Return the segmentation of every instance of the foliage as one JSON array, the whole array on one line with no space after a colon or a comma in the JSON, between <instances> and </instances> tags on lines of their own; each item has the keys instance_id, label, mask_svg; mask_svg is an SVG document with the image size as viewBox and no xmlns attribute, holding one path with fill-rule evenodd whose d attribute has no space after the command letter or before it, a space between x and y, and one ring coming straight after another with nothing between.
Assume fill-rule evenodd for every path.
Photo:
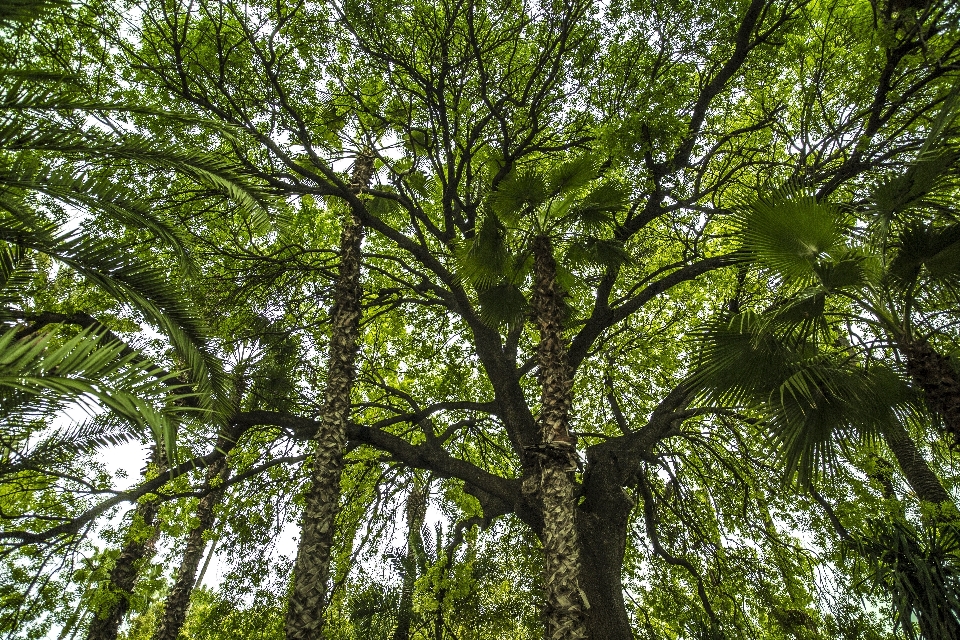
<instances>
[{"instance_id":1,"label":"foliage","mask_svg":"<svg viewBox=\"0 0 960 640\"><path fill-rule=\"evenodd\" d=\"M570 2L337 0L332 3L91 0L22 14L19 3L0 15L0 121L0 350L11 371L3 406L19 428L0 459L1 633L40 636L71 625L81 633L121 541L131 532L128 505L145 496L161 504L159 556L141 568L124 637L151 637L205 490L207 466L228 437L230 478L202 541L209 566L193 594L182 638L280 638L317 417L322 409L341 217L355 210L364 226L361 335L326 622L330 637L404 640L541 637L543 513L532 497L541 395L536 330L530 319L532 240L547 237L556 249L572 395L570 432L576 438L575 505L590 633L596 638L940 638L954 633L956 539L949 520L959 481L942 412L907 361L924 344L949 374L960 345L957 316L960 19L955 3L801 0ZM95 464L144 424L158 427L176 421L178 465L165 478L115 479ZM413 477L431 488L424 527L408 532L402 508ZM362 194L350 188L350 168L360 152L376 154L376 174ZM91 422L64 428L55 413L75 397L95 409ZM915 487L917 471L948 498L935 515ZM71 613L51 613L59 589ZM394 638L409 615L409 638Z\"/></svg>"}]
</instances>

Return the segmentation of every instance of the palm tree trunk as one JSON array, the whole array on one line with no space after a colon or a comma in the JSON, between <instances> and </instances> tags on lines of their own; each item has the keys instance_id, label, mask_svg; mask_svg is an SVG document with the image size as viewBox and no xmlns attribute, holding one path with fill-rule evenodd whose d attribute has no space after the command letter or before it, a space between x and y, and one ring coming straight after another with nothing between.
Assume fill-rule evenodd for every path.
<instances>
[{"instance_id":1,"label":"palm tree trunk","mask_svg":"<svg viewBox=\"0 0 960 640\"><path fill-rule=\"evenodd\" d=\"M285 620L285 632L287 640L315 640L321 636L322 620L327 598L327 586L336 517L339 511L340 485L344 462L343 458L350 410L361 313L361 298L360 269L363 228L355 211L351 211L342 231L340 245L340 260L331 317L332 322L324 403L315 439L311 479L301 525L301 537L293 575L293 585ZM373 156L362 153L357 159L352 175L352 187L357 194L367 187L373 174Z\"/></svg>"},{"instance_id":2,"label":"palm tree trunk","mask_svg":"<svg viewBox=\"0 0 960 640\"><path fill-rule=\"evenodd\" d=\"M88 631L87 640L116 640L120 626L129 608L130 600L137 582L141 566L154 555L159 534L157 519L159 504L156 498L144 497L137 504L132 522L126 537L126 542L111 571L106 589L110 595L109 604L106 608L94 612ZM167 469L166 458L162 450L157 447L152 458L153 465L163 474Z\"/></svg>"},{"instance_id":3,"label":"palm tree trunk","mask_svg":"<svg viewBox=\"0 0 960 640\"><path fill-rule=\"evenodd\" d=\"M894 455L907 482L921 501L937 504L946 502L952 504L952 500L940 481L930 468L914 442L902 425L895 422L884 430L883 435L886 443Z\"/></svg>"},{"instance_id":4,"label":"palm tree trunk","mask_svg":"<svg viewBox=\"0 0 960 640\"><path fill-rule=\"evenodd\" d=\"M194 588L197 570L205 549L204 533L212 527L214 519L214 508L222 500L224 493L224 485L230 474L230 469L225 458L220 458L207 468L204 486L205 495L200 499L195 512L198 523L189 531L182 562L176 574L175 582L167 597L160 622L153 635L153 640L176 640L184 623L191 594ZM221 433L216 442L216 449L228 453L235 442Z\"/></svg>"},{"instance_id":5,"label":"palm tree trunk","mask_svg":"<svg viewBox=\"0 0 960 640\"><path fill-rule=\"evenodd\" d=\"M945 430L949 433L955 444L960 445L960 376L948 358L939 353L926 340L918 340L910 343L903 349L906 359L907 369L913 380L923 391L929 408L942 418Z\"/></svg>"},{"instance_id":6,"label":"palm tree trunk","mask_svg":"<svg viewBox=\"0 0 960 640\"><path fill-rule=\"evenodd\" d=\"M413 485L408 496L406 508L407 532L407 546L403 563L403 581L398 616L398 622L393 635L393 640L410 640L410 632L413 616L413 600L414 588L421 560L424 554L423 543L421 532L425 517L428 494L426 487L420 486L419 480L414 478Z\"/></svg>"},{"instance_id":7,"label":"palm tree trunk","mask_svg":"<svg viewBox=\"0 0 960 640\"><path fill-rule=\"evenodd\" d=\"M579 582L581 569L580 552L575 516L574 488L571 473L576 467L575 443L568 431L569 412L572 401L572 381L567 361L567 347L562 334L563 308L563 293L556 279L556 264L550 239L542 235L533 239L534 271L533 313L540 335L537 353L539 382L541 386L541 406L539 420L542 443L536 453L540 468L540 494L544 519L543 538L546 640L579 640L586 637L585 616L586 603Z\"/></svg>"}]
</instances>

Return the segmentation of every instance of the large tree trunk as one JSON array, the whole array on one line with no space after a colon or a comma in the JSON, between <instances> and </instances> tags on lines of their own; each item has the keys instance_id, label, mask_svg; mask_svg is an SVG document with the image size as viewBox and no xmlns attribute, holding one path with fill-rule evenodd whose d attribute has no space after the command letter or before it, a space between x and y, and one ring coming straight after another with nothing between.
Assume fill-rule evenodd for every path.
<instances>
[{"instance_id":1,"label":"large tree trunk","mask_svg":"<svg viewBox=\"0 0 960 640\"><path fill-rule=\"evenodd\" d=\"M539 382L541 386L540 432L542 443L533 453L539 461L539 496L541 500L544 524L542 536L544 562L545 618L547 640L579 640L586 637L585 610L588 605L584 600L579 580L581 565L573 481L570 473L576 468L575 443L567 430L572 397L572 381L567 359L567 349L562 333L563 293L556 280L556 265L550 238L541 235L533 239L534 273L533 312L540 336L537 353Z\"/></svg>"},{"instance_id":2,"label":"large tree trunk","mask_svg":"<svg viewBox=\"0 0 960 640\"><path fill-rule=\"evenodd\" d=\"M921 501L937 504L945 502L953 504L952 500L940 481L929 467L922 454L901 424L895 422L884 430L884 439L894 455L906 480Z\"/></svg>"},{"instance_id":3,"label":"large tree trunk","mask_svg":"<svg viewBox=\"0 0 960 640\"><path fill-rule=\"evenodd\" d=\"M94 611L87 635L87 640L116 640L120 626L129 608L130 601L143 563L148 561L155 553L159 530L157 523L157 516L159 505L155 497L145 496L137 504L124 546L111 571L106 589L110 593L109 604L105 609ZM165 455L160 448L156 448L152 457L152 466L163 474L167 468ZM144 475L150 470L149 465Z\"/></svg>"},{"instance_id":4,"label":"large tree trunk","mask_svg":"<svg viewBox=\"0 0 960 640\"><path fill-rule=\"evenodd\" d=\"M933 347L925 340L918 340L908 344L903 350L906 357L907 369L913 380L923 391L929 408L941 417L945 428L954 444L960 445L960 376L948 358L935 351Z\"/></svg>"},{"instance_id":5,"label":"large tree trunk","mask_svg":"<svg viewBox=\"0 0 960 640\"><path fill-rule=\"evenodd\" d=\"M402 563L403 569L403 580L398 615L398 621L393 636L393 640L410 640L410 633L413 616L413 599L415 583L424 553L421 531L425 518L428 494L427 487L421 486L419 481L415 477L407 501L406 510L407 532L407 545Z\"/></svg>"},{"instance_id":6,"label":"large tree trunk","mask_svg":"<svg viewBox=\"0 0 960 640\"><path fill-rule=\"evenodd\" d=\"M345 222L340 241L340 259L331 317L332 322L324 403L315 439L311 480L301 524L301 537L293 577L293 585L285 620L285 632L287 640L317 640L321 633L323 614L327 599L327 586L336 517L339 511L340 489L357 351L361 310L360 262L363 228L355 211L351 211ZM362 153L357 159L352 175L352 187L357 194L368 185L373 173L373 156Z\"/></svg>"},{"instance_id":7,"label":"large tree trunk","mask_svg":"<svg viewBox=\"0 0 960 640\"><path fill-rule=\"evenodd\" d=\"M604 491L595 500L588 497L579 508L577 521L580 540L589 541L582 549L580 583L588 599L590 607L586 617L586 626L590 640L633 640L634 636L627 613L623 594L622 571L627 539L628 519L634 504L619 486L611 486L611 492Z\"/></svg>"},{"instance_id":8,"label":"large tree trunk","mask_svg":"<svg viewBox=\"0 0 960 640\"><path fill-rule=\"evenodd\" d=\"M205 495L200 499L195 512L198 523L189 531L181 565L176 574L175 581L167 597L161 620L153 635L153 640L176 640L183 626L192 591L194 587L197 570L205 549L204 533L212 527L214 519L214 508L222 500L224 493L223 485L230 475L230 471L226 458L220 458L207 468L204 486ZM227 452L232 448L235 441L221 434L216 443L216 449Z\"/></svg>"}]
</instances>

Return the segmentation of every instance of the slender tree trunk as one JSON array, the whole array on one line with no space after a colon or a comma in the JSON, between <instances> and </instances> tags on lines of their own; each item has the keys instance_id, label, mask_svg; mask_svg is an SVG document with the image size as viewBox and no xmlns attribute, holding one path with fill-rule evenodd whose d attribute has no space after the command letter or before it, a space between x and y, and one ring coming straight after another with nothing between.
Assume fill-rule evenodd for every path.
<instances>
[{"instance_id":1,"label":"slender tree trunk","mask_svg":"<svg viewBox=\"0 0 960 640\"><path fill-rule=\"evenodd\" d=\"M342 230L340 245L340 260L331 317L332 322L324 403L315 439L311 480L301 524L301 536L293 577L293 586L285 619L285 632L287 640L315 640L321 636L323 614L326 604L331 549L334 537L334 526L339 509L341 479L358 343L361 308L360 264L363 228L355 211L351 211ZM373 156L361 153L353 169L352 186L357 194L368 185L373 173Z\"/></svg>"},{"instance_id":2,"label":"slender tree trunk","mask_svg":"<svg viewBox=\"0 0 960 640\"><path fill-rule=\"evenodd\" d=\"M419 569L424 553L421 531L425 518L428 494L427 488L420 485L419 481L415 478L407 499L406 510L407 532L407 545L403 562L403 581L398 616L398 622L393 635L393 640L409 640L413 614L413 600L414 588Z\"/></svg>"},{"instance_id":3,"label":"slender tree trunk","mask_svg":"<svg viewBox=\"0 0 960 640\"><path fill-rule=\"evenodd\" d=\"M174 584L167 597L160 622L153 635L153 640L176 640L184 623L191 595L194 588L197 570L206 546L203 536L213 526L215 506L221 502L224 494L223 484L229 477L230 471L226 458L220 458L207 468L204 489L207 493L199 501L195 513L198 523L189 531L181 565L177 571ZM234 444L233 440L222 434L217 439L216 448L225 452L229 451Z\"/></svg>"},{"instance_id":4,"label":"slender tree trunk","mask_svg":"<svg viewBox=\"0 0 960 640\"><path fill-rule=\"evenodd\" d=\"M157 523L157 516L159 505L156 499L144 497L137 504L133 519L126 537L126 542L111 571L106 588L111 596L109 606L104 610L94 611L87 635L87 640L116 640L120 626L129 608L130 601L143 563L148 561L155 553L159 530ZM167 468L165 454L157 447L152 457L153 464L162 474Z\"/></svg>"},{"instance_id":5,"label":"slender tree trunk","mask_svg":"<svg viewBox=\"0 0 960 640\"><path fill-rule=\"evenodd\" d=\"M960 445L960 376L948 357L941 355L924 339L908 344L903 350L906 357L907 369L913 380L923 391L929 408L940 416L945 428L955 445Z\"/></svg>"},{"instance_id":6,"label":"slender tree trunk","mask_svg":"<svg viewBox=\"0 0 960 640\"><path fill-rule=\"evenodd\" d=\"M921 501L930 502L936 504L946 502L953 504L952 500L940 481L930 468L923 456L912 439L900 423L894 423L884 431L884 439L894 455L908 483Z\"/></svg>"},{"instance_id":7,"label":"slender tree trunk","mask_svg":"<svg viewBox=\"0 0 960 640\"><path fill-rule=\"evenodd\" d=\"M567 359L567 349L562 333L563 293L556 280L556 265L550 238L541 235L533 239L534 273L533 314L540 336L537 353L539 382L541 386L541 406L539 419L542 443L534 453L539 461L539 495L542 502L544 526L542 538L544 559L545 619L547 640L579 640L586 637L585 610L588 605L584 600L579 581L581 566L573 483L571 472L576 469L575 444L568 431L569 412L572 398L572 381Z\"/></svg>"}]
</instances>

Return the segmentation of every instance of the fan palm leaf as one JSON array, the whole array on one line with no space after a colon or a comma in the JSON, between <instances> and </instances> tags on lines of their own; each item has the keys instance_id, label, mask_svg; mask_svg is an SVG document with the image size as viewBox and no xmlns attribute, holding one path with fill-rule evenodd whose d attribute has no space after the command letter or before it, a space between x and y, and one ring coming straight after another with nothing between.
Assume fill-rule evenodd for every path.
<instances>
[{"instance_id":1,"label":"fan palm leaf","mask_svg":"<svg viewBox=\"0 0 960 640\"><path fill-rule=\"evenodd\" d=\"M803 342L778 335L757 314L746 312L730 318L715 321L698 332L698 361L690 377L690 383L717 404L747 407L765 415L772 449L783 465L787 479L798 477L803 483L834 466L837 459L837 446L845 440L874 440L891 421L899 420L915 406L916 398L909 386L892 369L873 363L869 368L856 365L846 354L825 352Z\"/></svg>"}]
</instances>

